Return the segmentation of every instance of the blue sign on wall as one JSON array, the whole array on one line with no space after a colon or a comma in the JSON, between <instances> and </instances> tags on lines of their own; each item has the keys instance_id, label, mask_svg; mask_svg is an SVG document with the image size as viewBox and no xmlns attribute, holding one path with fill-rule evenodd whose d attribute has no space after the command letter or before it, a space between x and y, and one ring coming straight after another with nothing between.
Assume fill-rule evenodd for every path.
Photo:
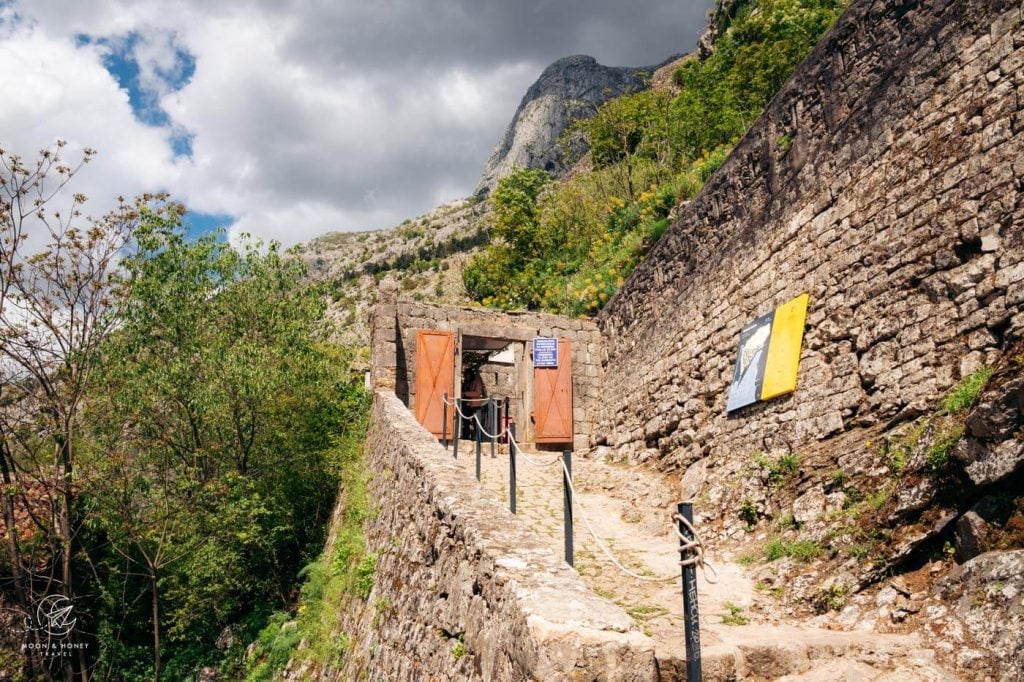
<instances>
[{"instance_id":1,"label":"blue sign on wall","mask_svg":"<svg viewBox=\"0 0 1024 682\"><path fill-rule=\"evenodd\" d=\"M533 358L534 366L540 368L553 368L558 367L558 339L550 337L538 337L533 339Z\"/></svg>"}]
</instances>

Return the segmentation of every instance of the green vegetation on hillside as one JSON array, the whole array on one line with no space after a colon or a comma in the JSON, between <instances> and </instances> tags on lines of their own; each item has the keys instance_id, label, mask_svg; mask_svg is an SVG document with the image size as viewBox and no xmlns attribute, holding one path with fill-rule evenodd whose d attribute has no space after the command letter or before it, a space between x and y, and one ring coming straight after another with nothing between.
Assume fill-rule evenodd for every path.
<instances>
[{"instance_id":1,"label":"green vegetation on hillside","mask_svg":"<svg viewBox=\"0 0 1024 682\"><path fill-rule=\"evenodd\" d=\"M100 665L113 670L137 670L140 678L152 679L154 635L151 610L159 608L165 679L185 679L200 665L215 664L220 657L211 646L226 626L232 626L237 642L249 641L260 621L275 607L287 603L301 567L318 552L324 541L324 526L333 505L342 464L339 448L362 420L366 402L363 390L347 376L345 352L316 342L323 304L318 292L304 285L301 261L283 256L275 246L250 245L237 251L213 235L186 243L178 224L145 220L136 235L140 250L124 264L132 284L117 332L108 344L87 417L95 460L90 462L87 502L95 538L92 561L104 579L96 616L100 622ZM146 594L146 599L125 603L124 595Z\"/></svg>"},{"instance_id":2,"label":"green vegetation on hillside","mask_svg":"<svg viewBox=\"0 0 1024 682\"><path fill-rule=\"evenodd\" d=\"M12 577L2 585L4 603L29 619L39 598L61 594L73 603L79 628L70 633L80 655L53 664L53 677L123 681L194 679L203 666L216 666L234 680L245 651L272 612L289 607L297 596L301 569L320 553L340 480L350 481L368 412L368 393L349 371L349 352L326 341L324 292L308 283L302 262L273 244L245 243L233 248L219 234L186 240L181 207L160 196L144 196L97 220L84 217L82 194L66 197L61 191L78 169L62 162L60 142L31 164L0 150L0 503L3 507L0 569Z\"/></svg>"},{"instance_id":3,"label":"green vegetation on hillside","mask_svg":"<svg viewBox=\"0 0 1024 682\"><path fill-rule=\"evenodd\" d=\"M362 448L367 423L364 419L351 431L349 440L339 449L338 456L343 466L339 507L341 511L340 523L335 523L334 546L302 570L303 583L298 604L293 612L282 610L272 614L259 636L245 666L245 679L249 682L262 682L276 679L289 660L295 660L297 664L310 661L322 666L336 666L340 664L348 646L347 633L338 633L338 617L354 599L366 599L370 592L377 556L366 553L363 523L372 514L367 490L368 474ZM388 605L377 603L378 611L384 611Z\"/></svg>"},{"instance_id":4,"label":"green vegetation on hillside","mask_svg":"<svg viewBox=\"0 0 1024 682\"><path fill-rule=\"evenodd\" d=\"M669 213L678 202L694 197L793 71L843 11L844 0L750 0L738 6L716 43L714 53L704 61L687 60L672 77L681 91L676 95L661 91L646 91L618 98L605 103L593 118L578 121L568 134L582 134L590 145L593 171L557 183L542 171L520 169L502 180L492 197L494 220L492 244L472 260L463 274L468 294L481 304L504 308L530 308L573 315L594 314L610 299L636 264L667 229ZM788 149L791 138L779 142Z\"/></svg>"}]
</instances>

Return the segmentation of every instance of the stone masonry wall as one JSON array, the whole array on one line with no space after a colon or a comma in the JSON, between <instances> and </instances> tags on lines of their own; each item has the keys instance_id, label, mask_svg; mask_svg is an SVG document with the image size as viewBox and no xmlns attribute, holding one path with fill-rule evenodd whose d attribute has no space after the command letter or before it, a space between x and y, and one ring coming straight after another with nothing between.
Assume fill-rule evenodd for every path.
<instances>
[{"instance_id":1,"label":"stone masonry wall","mask_svg":"<svg viewBox=\"0 0 1024 682\"><path fill-rule=\"evenodd\" d=\"M376 393L366 450L372 475L369 492L380 513L367 522L367 547L377 558L373 587L368 599L343 613L339 629L350 636L344 666L335 679L404 680L587 680L656 681L653 644L621 608L597 596L518 519L492 498L479 496L479 486L465 467L458 466L392 392L382 389Z\"/></svg>"},{"instance_id":2,"label":"stone masonry wall","mask_svg":"<svg viewBox=\"0 0 1024 682\"><path fill-rule=\"evenodd\" d=\"M598 407L597 402L601 383L600 350L601 337L596 324L592 321L531 312L503 312L488 309L403 302L394 303L382 302L375 307L371 321L372 381L375 388L391 388L412 409L415 405L416 332L420 329L451 331L461 330L464 335L499 338L530 343L535 336L555 336L572 341L574 446L581 449L589 446ZM526 371L532 374L532 365L527 364Z\"/></svg>"},{"instance_id":3,"label":"stone masonry wall","mask_svg":"<svg viewBox=\"0 0 1024 682\"><path fill-rule=\"evenodd\" d=\"M1020 0L911 0L897 3L855 0L696 199L680 209L678 219L599 317L606 350L604 389L595 438L640 460L654 458L664 468L679 468L700 457L790 447L909 413L940 396L961 377L996 358L1003 346L1022 334L1024 293L1024 33ZM804 291L811 297L796 393L726 415L725 405L742 326Z\"/></svg>"}]
</instances>

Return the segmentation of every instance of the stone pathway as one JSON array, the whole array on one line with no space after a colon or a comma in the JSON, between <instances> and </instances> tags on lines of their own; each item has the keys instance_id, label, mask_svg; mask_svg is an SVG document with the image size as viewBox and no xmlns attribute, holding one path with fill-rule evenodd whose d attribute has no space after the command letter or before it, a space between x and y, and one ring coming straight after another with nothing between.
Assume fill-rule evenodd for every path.
<instances>
[{"instance_id":1,"label":"stone pathway","mask_svg":"<svg viewBox=\"0 0 1024 682\"><path fill-rule=\"evenodd\" d=\"M580 504L575 505L575 567L584 581L595 593L620 605L654 641L663 680L685 679L685 654L677 538L673 531L674 492L668 481L642 468L621 464L609 464L578 456L573 461L574 483ZM859 632L842 632L780 624L771 596L757 591L745 567L722 559L709 547L708 560L718 572L718 583L712 584L698 576L704 680L755 679L832 680L955 680L934 662L934 653L923 648L917 637ZM564 553L562 477L560 465L539 466L520 457L517 468L517 514L559 557ZM507 449L500 445L494 459L486 442L481 456L482 488L508 505L509 471ZM607 559L582 520L583 513L620 563L639 575L670 578L661 582L641 581L620 571ZM476 471L474 444L462 442L459 459L471 473ZM557 452L528 452L526 456L543 464L555 459Z\"/></svg>"}]
</instances>

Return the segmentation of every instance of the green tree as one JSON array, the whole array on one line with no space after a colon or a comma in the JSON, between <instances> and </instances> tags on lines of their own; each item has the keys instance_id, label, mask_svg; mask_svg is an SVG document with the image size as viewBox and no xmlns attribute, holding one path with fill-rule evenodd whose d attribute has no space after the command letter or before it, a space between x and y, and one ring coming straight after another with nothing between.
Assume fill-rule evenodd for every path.
<instances>
[{"instance_id":1,"label":"green tree","mask_svg":"<svg viewBox=\"0 0 1024 682\"><path fill-rule=\"evenodd\" d=\"M502 305L509 307L529 306L530 301L508 285L509 275L521 273L525 264L541 260L554 246L554 235L542 228L539 199L552 178L545 171L519 168L500 180L491 200L494 206L492 235L498 239L486 254L473 260L463 272L464 285L471 296L478 300L500 300Z\"/></svg>"},{"instance_id":2,"label":"green tree","mask_svg":"<svg viewBox=\"0 0 1024 682\"><path fill-rule=\"evenodd\" d=\"M106 346L101 386L91 406L93 468L90 489L97 572L105 577L102 621L123 624L102 630L102 670L133 668L156 679L182 679L218 657L211 644L226 626L244 631L291 599L299 569L318 551L339 480L334 446L366 409L365 393L349 375L347 354L326 344L323 295L307 283L301 259L282 253L277 245L245 242L236 249L216 234L186 241L176 217L146 213L136 234L137 252L123 262L130 289L117 333Z\"/></svg>"},{"instance_id":3,"label":"green tree","mask_svg":"<svg viewBox=\"0 0 1024 682\"><path fill-rule=\"evenodd\" d=\"M15 601L23 616L29 616L38 597L59 593L81 608L83 600L80 530L82 526L79 433L102 348L117 323L124 290L118 266L120 256L131 247L131 237L143 209L159 216L172 208L162 203L162 197L144 196L133 202L119 200L116 209L96 219L82 215L87 198L79 193L69 194L68 185L95 153L87 148L76 165L69 165L63 158L65 143L61 140L41 151L34 163L0 148L0 470L2 474L6 559L11 568ZM77 648L77 655L48 663L61 666L64 680L89 677L83 648ZM82 643L77 629L69 634L75 643ZM19 526L18 517L30 519Z\"/></svg>"},{"instance_id":4,"label":"green tree","mask_svg":"<svg viewBox=\"0 0 1024 682\"><path fill-rule=\"evenodd\" d=\"M538 200L543 190L551 181L550 175L543 170L529 169L517 169L500 181L493 196L494 212L494 235L502 240L512 248L518 257L526 259L533 258L543 254L549 240L540 228Z\"/></svg>"}]
</instances>

